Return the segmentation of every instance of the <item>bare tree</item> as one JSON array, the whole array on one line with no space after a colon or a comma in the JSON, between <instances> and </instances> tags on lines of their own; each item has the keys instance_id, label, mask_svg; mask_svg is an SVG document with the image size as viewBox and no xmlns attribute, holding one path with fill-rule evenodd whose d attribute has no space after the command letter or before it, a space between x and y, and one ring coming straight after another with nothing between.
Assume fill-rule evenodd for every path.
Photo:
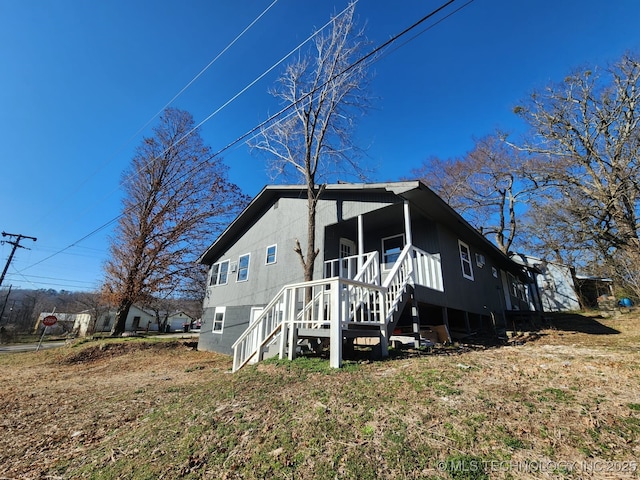
<instances>
[{"instance_id":1,"label":"bare tree","mask_svg":"<svg viewBox=\"0 0 640 480\"><path fill-rule=\"evenodd\" d=\"M316 207L324 189L323 182L340 175L362 175L364 171L357 162L359 150L353 142L353 134L356 118L368 109L368 98L364 90L368 83L366 63L357 61L366 42L363 31L357 29L353 19L355 4L351 4L347 11L333 18L332 29L329 34L320 34L315 37L314 52L302 57L288 66L271 93L282 101L285 106L291 106L287 116L262 129L260 136L252 146L267 153L274 176L291 174L306 184L308 207L306 254L297 239L294 247L303 267L305 281L312 280L315 260L319 252L315 247Z\"/></svg>"},{"instance_id":2,"label":"bare tree","mask_svg":"<svg viewBox=\"0 0 640 480\"><path fill-rule=\"evenodd\" d=\"M640 255L638 212L640 196L640 116L638 109L640 102L640 61L633 55L627 54L606 69L580 69L565 78L563 82L532 93L528 100L514 111L531 126L532 135L522 148L545 156L547 161L541 164L537 175L550 181L555 187L555 197L563 203L567 226L573 225L573 230L580 233L573 239L581 239L583 250L596 249L597 253L609 261L614 273L618 267L629 268ZM640 277L640 271L637 266L635 275Z\"/></svg>"},{"instance_id":3,"label":"bare tree","mask_svg":"<svg viewBox=\"0 0 640 480\"><path fill-rule=\"evenodd\" d=\"M227 168L220 159L212 156L210 148L204 145L199 133L195 131L192 116L187 112L175 109L166 109L152 137L145 138L137 150L129 169L123 176L122 182L124 191L123 211L110 246L110 258L105 265L104 293L118 306L112 335L122 334L130 307L136 302L146 303L155 296L164 297L179 292L190 269L197 268L193 263L210 241L246 203L247 199L227 178Z\"/></svg>"},{"instance_id":4,"label":"bare tree","mask_svg":"<svg viewBox=\"0 0 640 480\"><path fill-rule=\"evenodd\" d=\"M90 323L87 327L87 334L91 335L95 333L96 326L99 318L109 310L109 306L105 302L103 296L98 292L79 292L75 294L76 301L79 305L90 314Z\"/></svg>"},{"instance_id":5,"label":"bare tree","mask_svg":"<svg viewBox=\"0 0 640 480\"><path fill-rule=\"evenodd\" d=\"M443 160L436 158L430 159L412 173L415 177L419 178L436 191L440 196L486 236L492 237L497 245L503 252L508 253L520 233L521 217L524 206L540 186L528 176L528 172L535 161L504 142L501 133L480 138L473 149L461 158Z\"/></svg>"}]
</instances>

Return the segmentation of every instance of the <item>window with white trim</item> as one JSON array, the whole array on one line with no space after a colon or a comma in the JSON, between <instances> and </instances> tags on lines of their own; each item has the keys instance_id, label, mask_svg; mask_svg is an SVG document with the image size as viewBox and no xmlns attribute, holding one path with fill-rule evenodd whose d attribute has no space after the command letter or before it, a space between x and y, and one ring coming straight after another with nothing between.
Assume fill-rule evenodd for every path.
<instances>
[{"instance_id":1,"label":"window with white trim","mask_svg":"<svg viewBox=\"0 0 640 480\"><path fill-rule=\"evenodd\" d=\"M267 265L276 263L277 247L276 243L275 245L268 246L266 249L266 262L265 262Z\"/></svg>"},{"instance_id":2,"label":"window with white trim","mask_svg":"<svg viewBox=\"0 0 640 480\"><path fill-rule=\"evenodd\" d=\"M211 265L211 273L210 284L211 286L218 285L223 285L227 283L229 268L229 260L228 260Z\"/></svg>"},{"instance_id":3,"label":"window with white trim","mask_svg":"<svg viewBox=\"0 0 640 480\"><path fill-rule=\"evenodd\" d=\"M226 307L216 307L215 310L213 322L212 332L221 334L223 331L225 314L226 312Z\"/></svg>"},{"instance_id":4,"label":"window with white trim","mask_svg":"<svg viewBox=\"0 0 640 480\"><path fill-rule=\"evenodd\" d=\"M470 280L474 280L472 263L470 250L468 245L463 242L459 240L458 242L459 246L459 250L463 277Z\"/></svg>"},{"instance_id":5,"label":"window with white trim","mask_svg":"<svg viewBox=\"0 0 640 480\"><path fill-rule=\"evenodd\" d=\"M250 254L246 254L239 257L237 277L237 282L246 281L248 278L249 268Z\"/></svg>"},{"instance_id":6,"label":"window with white trim","mask_svg":"<svg viewBox=\"0 0 640 480\"><path fill-rule=\"evenodd\" d=\"M382 262L385 269L390 269L399 257L405 245L404 233L395 236L387 237L382 239Z\"/></svg>"},{"instance_id":7,"label":"window with white trim","mask_svg":"<svg viewBox=\"0 0 640 480\"><path fill-rule=\"evenodd\" d=\"M513 275L509 272L508 276L510 284L510 292L511 296L518 299L523 301L527 301L527 290L524 284L518 279Z\"/></svg>"}]
</instances>

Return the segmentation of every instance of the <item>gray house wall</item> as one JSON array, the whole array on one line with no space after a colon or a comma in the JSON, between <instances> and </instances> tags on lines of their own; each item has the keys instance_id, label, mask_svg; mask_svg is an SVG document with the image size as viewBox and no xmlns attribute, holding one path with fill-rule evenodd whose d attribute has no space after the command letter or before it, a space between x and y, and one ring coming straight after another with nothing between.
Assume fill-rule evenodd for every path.
<instances>
[{"instance_id":1,"label":"gray house wall","mask_svg":"<svg viewBox=\"0 0 640 480\"><path fill-rule=\"evenodd\" d=\"M504 310L503 295L500 280L499 269L496 268L497 278L493 276L491 268L495 265L490 255L486 252L481 250L467 239L461 237L439 225L440 249L447 306L448 307L488 316L491 311L500 311ZM469 246L473 276L473 281L463 276L459 247L459 240L463 242ZM484 255L485 263L483 267L479 267L476 261L476 254Z\"/></svg>"},{"instance_id":2,"label":"gray house wall","mask_svg":"<svg viewBox=\"0 0 640 480\"><path fill-rule=\"evenodd\" d=\"M293 251L296 237L306 250L307 200L303 189L296 190L284 188L273 194L266 189L249 216L245 216L236 228L231 229L207 254L206 264L229 260L230 265L238 264L240 256L250 254L249 273L246 281L237 281L238 268L230 270L226 285L207 286L199 345L200 349L232 353L231 346L249 325L252 309L265 307L285 285L303 281L303 272L298 255ZM417 286L415 296L421 310L427 313L427 323L435 324L450 320L468 325L477 321L485 321L493 312L501 317L506 305L503 281L506 276L500 268L513 269L514 265L437 198L419 189L409 190L412 244L429 253L440 255L444 288L443 292ZM339 185L334 189L327 189L317 206L316 227L316 246L320 252L315 264L314 279L323 278L324 260L339 258L339 240L346 237L358 246L359 224L358 217L362 216L364 252L382 251L382 239L391 236L405 234L405 200L388 189L351 187L343 189ZM463 277L458 240L469 246L474 280ZM222 331L213 331L214 317L217 306L226 308ZM266 266L266 248L277 244L277 262ZM484 264L481 268L476 261L476 253L484 255ZM509 307L520 308L520 302L515 297Z\"/></svg>"},{"instance_id":3,"label":"gray house wall","mask_svg":"<svg viewBox=\"0 0 640 480\"><path fill-rule=\"evenodd\" d=\"M271 301L284 285L303 281L303 270L298 256L294 251L295 239L299 238L303 251L306 246L307 212L307 197L289 197L285 196L270 204L243 235L227 249L222 252L214 263L229 260L230 264L238 264L240 256L250 254L249 273L247 281L237 281L238 270L229 272L227 284L211 286L211 267L209 273L207 292L203 307L203 314L199 345L200 349L211 350L230 354L232 345L248 326L252 307L264 307ZM323 260L337 258L339 239L325 238L324 232L325 226L335 224L340 220L375 210L398 198L393 195L381 195L376 198L365 201L357 195L345 200L341 195L329 192L318 202L316 217L317 229L316 246L321 252L315 263L314 278L323 278ZM213 332L213 319L218 306L226 306L223 331ZM277 244L276 264L266 265L266 248ZM350 239L357 241L357 234ZM332 245L328 252L325 245Z\"/></svg>"}]
</instances>

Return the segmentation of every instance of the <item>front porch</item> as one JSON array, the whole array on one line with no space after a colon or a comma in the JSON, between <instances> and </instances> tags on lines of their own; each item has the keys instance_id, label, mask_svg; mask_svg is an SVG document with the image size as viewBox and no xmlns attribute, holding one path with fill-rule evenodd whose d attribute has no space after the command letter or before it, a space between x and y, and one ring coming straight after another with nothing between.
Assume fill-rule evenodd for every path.
<instances>
[{"instance_id":1,"label":"front porch","mask_svg":"<svg viewBox=\"0 0 640 480\"><path fill-rule=\"evenodd\" d=\"M339 368L343 363L343 339L365 337L377 337L380 343L381 356L388 356L388 340L409 297L408 293L413 284L439 291L443 291L442 272L439 256L422 251L410 245L406 245L382 281L378 251L325 262L325 271L336 275L320 280L285 286L234 344L234 372L248 363L253 363L277 354L281 358L294 359L301 341L330 339L330 367Z\"/></svg>"}]
</instances>

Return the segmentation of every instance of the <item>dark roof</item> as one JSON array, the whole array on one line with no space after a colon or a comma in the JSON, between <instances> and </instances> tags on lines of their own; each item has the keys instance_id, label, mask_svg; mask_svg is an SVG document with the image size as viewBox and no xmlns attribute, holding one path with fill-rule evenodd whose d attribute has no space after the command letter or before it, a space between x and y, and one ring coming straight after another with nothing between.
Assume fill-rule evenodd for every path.
<instances>
[{"instance_id":1,"label":"dark roof","mask_svg":"<svg viewBox=\"0 0 640 480\"><path fill-rule=\"evenodd\" d=\"M519 271L520 267L506 256L491 242L422 182L412 181L377 183L342 183L325 185L326 191L345 192L392 193L405 200L435 221L444 224L462 238L491 255L495 263L501 268L513 271ZM199 263L210 265L216 260L219 254L235 242L276 199L286 196L300 196L306 198L306 185L266 185L242 212L198 259Z\"/></svg>"}]
</instances>

